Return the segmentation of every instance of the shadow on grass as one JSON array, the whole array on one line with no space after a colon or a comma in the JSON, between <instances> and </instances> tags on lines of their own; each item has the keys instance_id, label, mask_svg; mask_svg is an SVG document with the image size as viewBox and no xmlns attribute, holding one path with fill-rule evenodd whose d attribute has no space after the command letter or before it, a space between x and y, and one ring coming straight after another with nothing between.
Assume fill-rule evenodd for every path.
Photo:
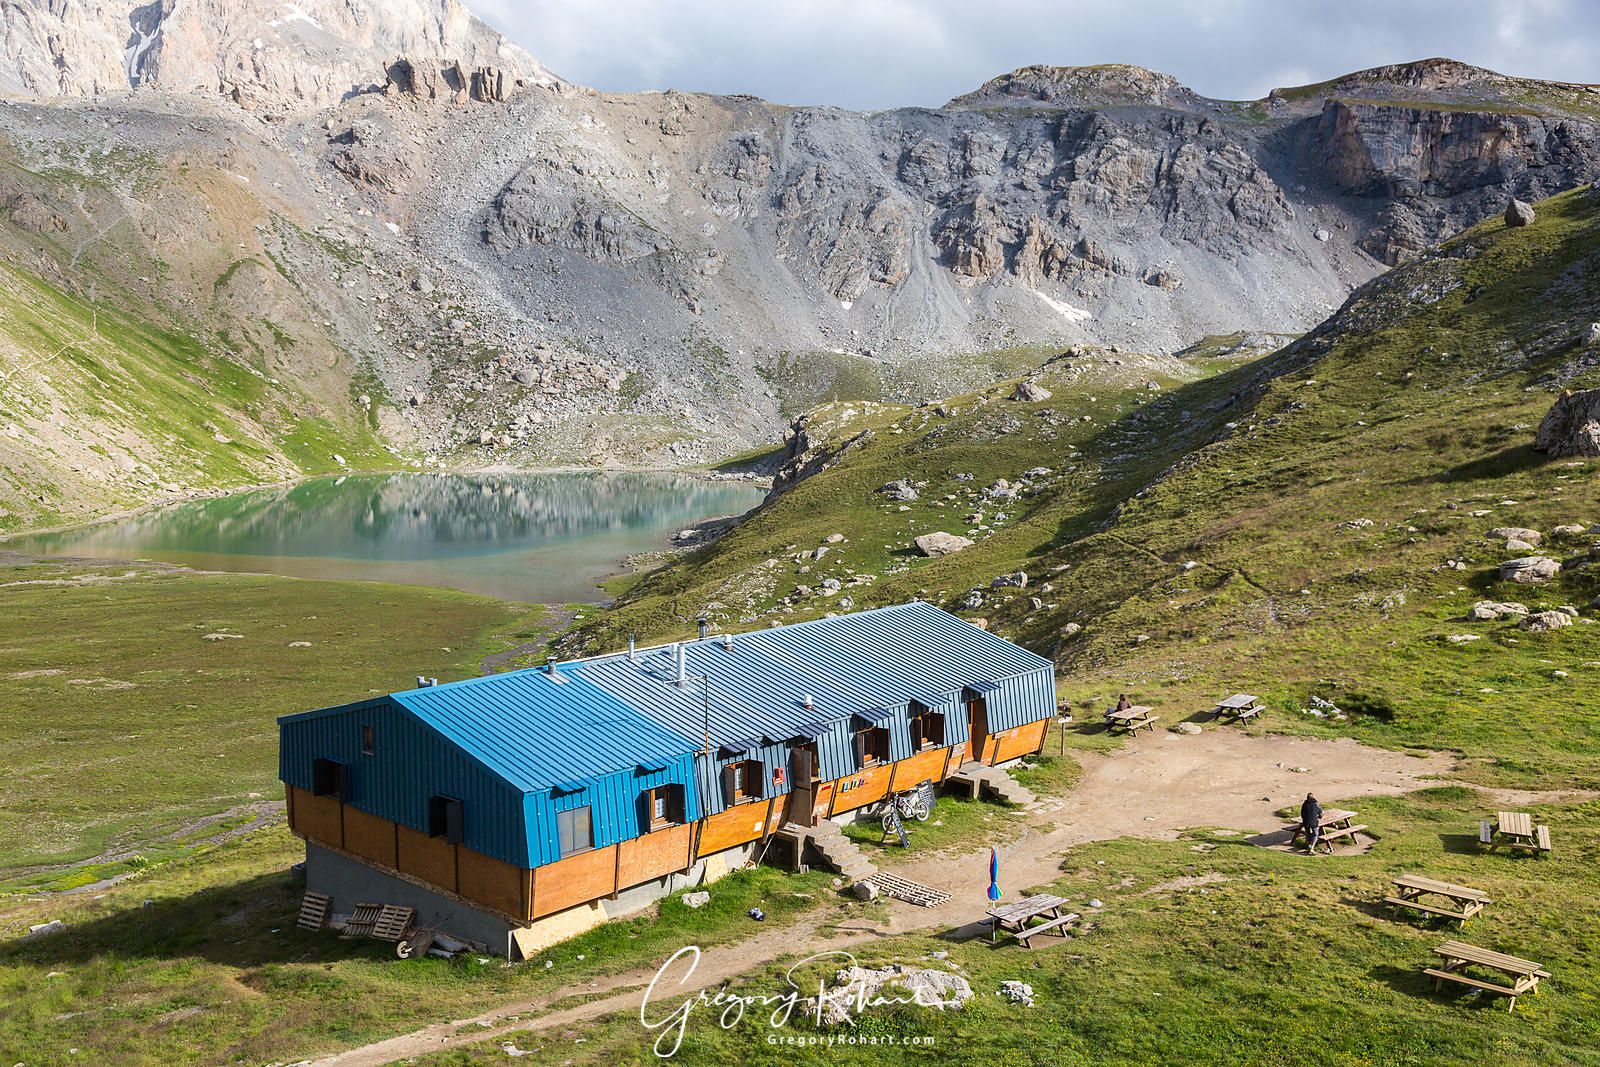
<instances>
[{"instance_id":1,"label":"shadow on grass","mask_svg":"<svg viewBox=\"0 0 1600 1067\"><path fill-rule=\"evenodd\" d=\"M1482 852L1479 838L1476 834L1464 833L1441 833L1439 837L1443 850L1448 853L1464 855L1476 855Z\"/></svg>"},{"instance_id":2,"label":"shadow on grass","mask_svg":"<svg viewBox=\"0 0 1600 1067\"><path fill-rule=\"evenodd\" d=\"M1497 452L1465 462L1444 470L1418 476L1407 481L1411 485L1494 479L1539 466L1551 460L1547 457L1535 451L1531 445L1524 444L1505 448Z\"/></svg>"},{"instance_id":3,"label":"shadow on grass","mask_svg":"<svg viewBox=\"0 0 1600 1067\"><path fill-rule=\"evenodd\" d=\"M146 902L142 907L125 908L87 922L73 923L56 933L0 944L0 963L45 966L82 964L103 957L167 960L199 957L215 963L241 967L293 962L331 962L354 957L393 958L393 944L369 939L344 941L327 932L308 932L295 926L303 882L286 871L202 890L191 895Z\"/></svg>"}]
</instances>

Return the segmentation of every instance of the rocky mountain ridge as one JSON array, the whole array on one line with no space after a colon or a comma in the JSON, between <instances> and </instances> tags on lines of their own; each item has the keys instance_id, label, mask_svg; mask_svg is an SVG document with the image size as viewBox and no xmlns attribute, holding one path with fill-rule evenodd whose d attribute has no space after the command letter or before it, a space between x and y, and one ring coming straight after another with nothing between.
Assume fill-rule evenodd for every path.
<instances>
[{"instance_id":1,"label":"rocky mountain ridge","mask_svg":"<svg viewBox=\"0 0 1600 1067\"><path fill-rule=\"evenodd\" d=\"M395 28L405 5L283 8L226 0L199 9L168 2L135 89L113 90L108 32L125 14L109 5L48 8L32 0L3 9L8 69L65 72L0 108L0 242L13 264L78 300L107 305L190 335L211 354L282 391L285 411L370 432L417 465L678 465L706 461L776 437L790 415L823 399L917 399L979 384L1024 350L1044 356L1077 343L1170 354L1209 334L1298 331L1322 319L1352 288L1432 241L1502 209L1508 195L1534 199L1600 175L1600 122L1589 89L1512 79L1434 61L1365 73L1247 103L1206 100L1166 76L1130 67L1024 68L944 107L862 113L689 93L605 94L562 83L449 0L419 8L410 38ZM105 458L60 440L83 427L25 420L4 411L43 464L27 496L70 495ZM44 16L83 24L54 40L65 62L31 44ZM46 390L29 368L41 353L17 350L12 384ZM206 44L178 63L179 27L196 18ZM257 48L246 30L264 20L292 37Z\"/></svg>"}]
</instances>

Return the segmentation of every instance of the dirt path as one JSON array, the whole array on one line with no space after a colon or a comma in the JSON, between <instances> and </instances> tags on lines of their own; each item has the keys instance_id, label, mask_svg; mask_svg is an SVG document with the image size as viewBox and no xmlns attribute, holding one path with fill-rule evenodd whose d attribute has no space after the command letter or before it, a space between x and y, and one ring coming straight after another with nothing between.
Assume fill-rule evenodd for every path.
<instances>
[{"instance_id":1,"label":"dirt path","mask_svg":"<svg viewBox=\"0 0 1600 1067\"><path fill-rule=\"evenodd\" d=\"M1059 875L1063 850L1084 842L1130 836L1170 839L1196 825L1260 833L1281 827L1277 809L1297 806L1308 789L1328 801L1411 792L1455 768L1455 758L1442 754L1419 756L1368 747L1353 741L1249 735L1221 728L1193 736L1165 733L1139 739L1109 754L1078 754L1084 776L1068 796L1044 803L1034 820L1053 829L1033 829L1000 850L1002 883L1010 897ZM816 921L763 932L745 941L706 949L690 981L673 987L673 1003L701 989L712 988L779 956L848 947L885 934L942 929L956 936L975 934L986 903L988 848L964 854L920 856L892 866L897 873L952 892L950 902L930 910L890 900L888 924L866 920L824 930ZM314 1061L313 1067L373 1067L449 1047L522 1034L639 1009L642 993L662 961L652 961L648 966L548 995L509 1004L467 1019L440 1024ZM578 1005L525 1018L573 994L606 994Z\"/></svg>"}]
</instances>

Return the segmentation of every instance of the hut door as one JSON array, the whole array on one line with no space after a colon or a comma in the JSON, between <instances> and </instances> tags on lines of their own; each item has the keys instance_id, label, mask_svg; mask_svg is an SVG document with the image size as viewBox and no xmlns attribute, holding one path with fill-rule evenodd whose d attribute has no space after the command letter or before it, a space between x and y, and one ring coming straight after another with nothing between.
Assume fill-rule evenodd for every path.
<instances>
[{"instance_id":1,"label":"hut door","mask_svg":"<svg viewBox=\"0 0 1600 1067\"><path fill-rule=\"evenodd\" d=\"M813 826L816 822L814 811L815 789L813 781L814 754L808 747L798 746L791 749L790 758L791 790L787 814L788 821L804 826Z\"/></svg>"},{"instance_id":2,"label":"hut door","mask_svg":"<svg viewBox=\"0 0 1600 1067\"><path fill-rule=\"evenodd\" d=\"M967 700L968 736L965 757L966 762L981 761L988 736L986 706L982 697Z\"/></svg>"}]
</instances>

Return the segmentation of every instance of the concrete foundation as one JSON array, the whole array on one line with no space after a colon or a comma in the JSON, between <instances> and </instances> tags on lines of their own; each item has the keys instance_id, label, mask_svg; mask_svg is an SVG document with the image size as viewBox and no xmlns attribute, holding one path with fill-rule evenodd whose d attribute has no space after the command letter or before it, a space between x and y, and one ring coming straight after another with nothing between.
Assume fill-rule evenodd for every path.
<instances>
[{"instance_id":1,"label":"concrete foundation","mask_svg":"<svg viewBox=\"0 0 1600 1067\"><path fill-rule=\"evenodd\" d=\"M623 890L614 898L593 901L528 923L518 923L442 893L437 893L359 859L307 842L306 889L330 896L330 916L348 916L358 903L393 904L415 908L417 925L439 929L453 936L486 944L489 952L514 959L527 958L549 946L568 939L609 920L635 914L661 898L682 889L711 884L744 865L761 846L759 840L698 860L688 872L678 872Z\"/></svg>"}]
</instances>

